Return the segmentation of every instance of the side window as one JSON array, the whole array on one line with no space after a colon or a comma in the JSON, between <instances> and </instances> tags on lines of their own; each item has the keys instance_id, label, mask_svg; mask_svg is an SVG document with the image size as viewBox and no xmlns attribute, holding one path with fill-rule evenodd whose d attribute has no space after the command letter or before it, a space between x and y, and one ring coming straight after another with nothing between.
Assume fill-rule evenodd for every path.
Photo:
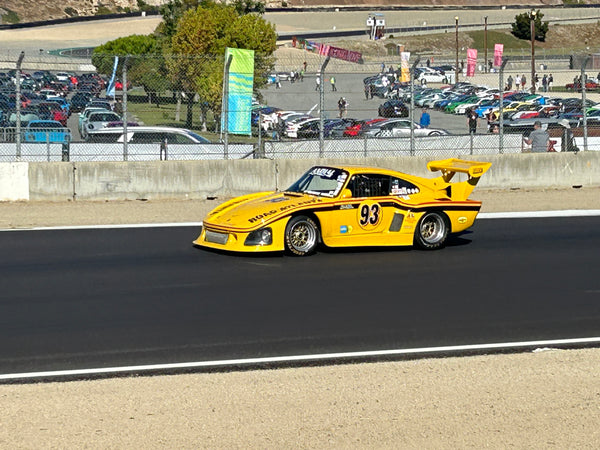
<instances>
[{"instance_id":1,"label":"side window","mask_svg":"<svg viewBox=\"0 0 600 450\"><path fill-rule=\"evenodd\" d=\"M155 143L162 142L166 137L164 133L160 133L140 132L135 131L132 138L130 142L133 143Z\"/></svg>"},{"instance_id":2,"label":"side window","mask_svg":"<svg viewBox=\"0 0 600 450\"><path fill-rule=\"evenodd\" d=\"M396 177L391 177L391 190L390 195L397 195L404 196L409 195L416 194L420 192L420 190L417 186L410 182Z\"/></svg>"},{"instance_id":3,"label":"side window","mask_svg":"<svg viewBox=\"0 0 600 450\"><path fill-rule=\"evenodd\" d=\"M169 133L165 136L167 137L167 142L171 144L189 144L193 143L187 136L177 133Z\"/></svg>"},{"instance_id":4,"label":"side window","mask_svg":"<svg viewBox=\"0 0 600 450\"><path fill-rule=\"evenodd\" d=\"M348 189L350 189L353 197L368 197L387 196L390 192L390 177L385 175L375 174L358 174L353 176L348 185Z\"/></svg>"}]
</instances>

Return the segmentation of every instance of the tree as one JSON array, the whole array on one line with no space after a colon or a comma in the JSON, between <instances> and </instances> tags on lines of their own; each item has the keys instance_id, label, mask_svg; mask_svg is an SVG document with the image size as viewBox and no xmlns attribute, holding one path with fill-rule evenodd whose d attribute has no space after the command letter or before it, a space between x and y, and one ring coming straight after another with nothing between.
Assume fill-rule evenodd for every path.
<instances>
[{"instance_id":1,"label":"tree","mask_svg":"<svg viewBox=\"0 0 600 450\"><path fill-rule=\"evenodd\" d=\"M160 93L171 89L167 75L167 71L163 55L162 41L156 35L132 35L111 41L94 49L92 56L92 62L100 74L108 76L112 75L115 55L120 57L117 73L122 73L125 56L128 56L128 81L143 86L150 102L159 104Z\"/></svg>"},{"instance_id":2,"label":"tree","mask_svg":"<svg viewBox=\"0 0 600 450\"><path fill-rule=\"evenodd\" d=\"M191 127L191 111L193 94L198 93L201 102L206 104L216 116L220 116L223 81L224 54L226 47L250 49L255 51L255 63L254 84L255 90L267 84L263 74L272 69L274 62L273 52L276 48L276 35L274 26L266 21L257 14L240 14L235 6L205 2L203 6L185 12L178 23L176 31L171 40L172 55L166 57L167 66L173 82L181 87L188 99L188 112L186 126Z\"/></svg>"},{"instance_id":3,"label":"tree","mask_svg":"<svg viewBox=\"0 0 600 450\"><path fill-rule=\"evenodd\" d=\"M512 25L512 34L519 39L531 40L531 13L523 13L515 16L515 21ZM535 14L534 25L535 40L542 42L544 42L548 29L548 22L542 22L543 12L542 14L539 9Z\"/></svg>"}]
</instances>

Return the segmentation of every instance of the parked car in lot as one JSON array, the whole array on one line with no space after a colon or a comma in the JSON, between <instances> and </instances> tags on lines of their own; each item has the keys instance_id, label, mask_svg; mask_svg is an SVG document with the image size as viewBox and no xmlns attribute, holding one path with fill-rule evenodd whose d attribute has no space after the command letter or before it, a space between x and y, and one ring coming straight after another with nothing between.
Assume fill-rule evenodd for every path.
<instances>
[{"instance_id":1,"label":"parked car in lot","mask_svg":"<svg viewBox=\"0 0 600 450\"><path fill-rule=\"evenodd\" d=\"M71 139L70 130L64 126L59 122L51 120L31 120L27 125L23 134L25 142L39 142L62 143L68 143Z\"/></svg>"},{"instance_id":2,"label":"parked car in lot","mask_svg":"<svg viewBox=\"0 0 600 450\"><path fill-rule=\"evenodd\" d=\"M82 133L81 137L85 139L90 132L99 130L105 128L111 122L117 122L122 120L120 116L116 113L111 111L101 110L102 111L91 112L87 118L83 123L82 129Z\"/></svg>"},{"instance_id":3,"label":"parked car in lot","mask_svg":"<svg viewBox=\"0 0 600 450\"><path fill-rule=\"evenodd\" d=\"M369 137L410 137L411 129L410 120L406 119L388 119L374 124L364 130L364 134ZM414 122L414 134L416 137L431 136L447 135L450 133L444 129L432 128L424 128Z\"/></svg>"},{"instance_id":4,"label":"parked car in lot","mask_svg":"<svg viewBox=\"0 0 600 450\"><path fill-rule=\"evenodd\" d=\"M89 116L91 113L101 111L110 112L110 110L108 110L102 107L86 107L80 114L79 112L78 123L78 130L81 137L83 137L83 133L84 133L83 129L87 121Z\"/></svg>"},{"instance_id":5,"label":"parked car in lot","mask_svg":"<svg viewBox=\"0 0 600 450\"><path fill-rule=\"evenodd\" d=\"M78 112L83 111L88 103L92 100L93 96L90 92L76 92L70 100L70 112Z\"/></svg>"},{"instance_id":6,"label":"parked car in lot","mask_svg":"<svg viewBox=\"0 0 600 450\"><path fill-rule=\"evenodd\" d=\"M448 83L450 79L450 73L442 73L434 69L426 67L421 67L415 69L415 78L418 82L422 84L431 83Z\"/></svg>"},{"instance_id":7,"label":"parked car in lot","mask_svg":"<svg viewBox=\"0 0 600 450\"><path fill-rule=\"evenodd\" d=\"M398 100L388 100L379 106L378 111L379 116L384 117L408 117L409 113L409 109L402 101Z\"/></svg>"},{"instance_id":8,"label":"parked car in lot","mask_svg":"<svg viewBox=\"0 0 600 450\"><path fill-rule=\"evenodd\" d=\"M313 121L301 127L297 132L298 138L309 139L319 138L320 134L320 121ZM325 138L330 137L331 130L335 127L342 126L346 126L352 122L344 118L336 118L332 119L325 119L323 125L323 135Z\"/></svg>"},{"instance_id":9,"label":"parked car in lot","mask_svg":"<svg viewBox=\"0 0 600 450\"><path fill-rule=\"evenodd\" d=\"M169 144L207 144L211 143L208 139L188 129L170 127L154 126L137 126L127 129L127 142L133 144L162 143L166 141ZM109 127L95 131L91 131L88 135L87 142L98 143L122 143L125 139L125 130L121 127Z\"/></svg>"}]
</instances>

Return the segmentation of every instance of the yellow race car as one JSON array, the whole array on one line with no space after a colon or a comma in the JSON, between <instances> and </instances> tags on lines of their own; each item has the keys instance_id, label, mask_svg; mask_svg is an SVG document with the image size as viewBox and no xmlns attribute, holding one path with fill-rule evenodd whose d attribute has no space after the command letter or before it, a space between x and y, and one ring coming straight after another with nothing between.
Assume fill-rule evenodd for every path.
<instances>
[{"instance_id":1,"label":"yellow race car","mask_svg":"<svg viewBox=\"0 0 600 450\"><path fill-rule=\"evenodd\" d=\"M344 166L316 166L307 171L302 177L283 192L263 192L238 197L222 204L210 212L204 221L200 235L193 243L197 246L239 252L285 251L297 255L308 255L314 252L320 243L330 247L387 246L406 246L415 245L423 249L435 249L443 247L449 234L463 231L472 226L481 206L481 202L467 199L479 180L492 163L450 159L428 162L428 170L441 172L441 176L430 179L379 168ZM450 182L456 173L466 173L464 181Z\"/></svg>"}]
</instances>

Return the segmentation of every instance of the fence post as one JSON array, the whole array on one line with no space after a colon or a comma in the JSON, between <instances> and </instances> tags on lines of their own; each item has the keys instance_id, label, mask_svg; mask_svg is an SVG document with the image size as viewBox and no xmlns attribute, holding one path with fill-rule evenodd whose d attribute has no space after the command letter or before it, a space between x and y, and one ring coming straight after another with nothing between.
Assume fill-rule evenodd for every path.
<instances>
[{"instance_id":1,"label":"fence post","mask_svg":"<svg viewBox=\"0 0 600 450\"><path fill-rule=\"evenodd\" d=\"M16 158L18 162L21 158L21 67L25 54L23 50L20 54L16 63L16 94L15 99L16 105Z\"/></svg>"},{"instance_id":2,"label":"fence post","mask_svg":"<svg viewBox=\"0 0 600 450\"><path fill-rule=\"evenodd\" d=\"M123 66L122 77L122 82L123 110L123 114L122 118L123 122L123 160L126 161L128 160L128 129L127 125L128 121L127 112L128 101L127 92L127 67L130 55L127 55L124 60Z\"/></svg>"},{"instance_id":3,"label":"fence post","mask_svg":"<svg viewBox=\"0 0 600 450\"><path fill-rule=\"evenodd\" d=\"M415 155L414 127L414 79L415 70L420 61L420 57L418 57L411 67L410 72L410 133L410 155L413 156Z\"/></svg>"},{"instance_id":4,"label":"fence post","mask_svg":"<svg viewBox=\"0 0 600 450\"><path fill-rule=\"evenodd\" d=\"M504 90L504 71L509 58L505 57L503 61L499 70L499 89L500 93L499 106L499 154L503 154L503 140L504 136L503 123L503 112Z\"/></svg>"},{"instance_id":5,"label":"fence post","mask_svg":"<svg viewBox=\"0 0 600 450\"><path fill-rule=\"evenodd\" d=\"M228 160L228 119L229 111L228 107L229 89L229 72L233 57L231 53L227 60L224 68L223 85L223 95L224 103L222 106L223 116L222 120L223 126L221 131L222 135L224 130L224 159Z\"/></svg>"},{"instance_id":6,"label":"fence post","mask_svg":"<svg viewBox=\"0 0 600 450\"><path fill-rule=\"evenodd\" d=\"M324 154L324 75L325 69L328 64L330 60L330 56L327 56L324 61L320 69L319 75L320 79L319 88L319 157L323 158Z\"/></svg>"},{"instance_id":7,"label":"fence post","mask_svg":"<svg viewBox=\"0 0 600 450\"><path fill-rule=\"evenodd\" d=\"M587 77L585 71L588 62L590 58L588 55L584 60L582 64L580 80L581 80L582 92L582 100L583 122L583 146L584 151L588 151L588 131L587 122L586 99L586 85Z\"/></svg>"}]
</instances>

